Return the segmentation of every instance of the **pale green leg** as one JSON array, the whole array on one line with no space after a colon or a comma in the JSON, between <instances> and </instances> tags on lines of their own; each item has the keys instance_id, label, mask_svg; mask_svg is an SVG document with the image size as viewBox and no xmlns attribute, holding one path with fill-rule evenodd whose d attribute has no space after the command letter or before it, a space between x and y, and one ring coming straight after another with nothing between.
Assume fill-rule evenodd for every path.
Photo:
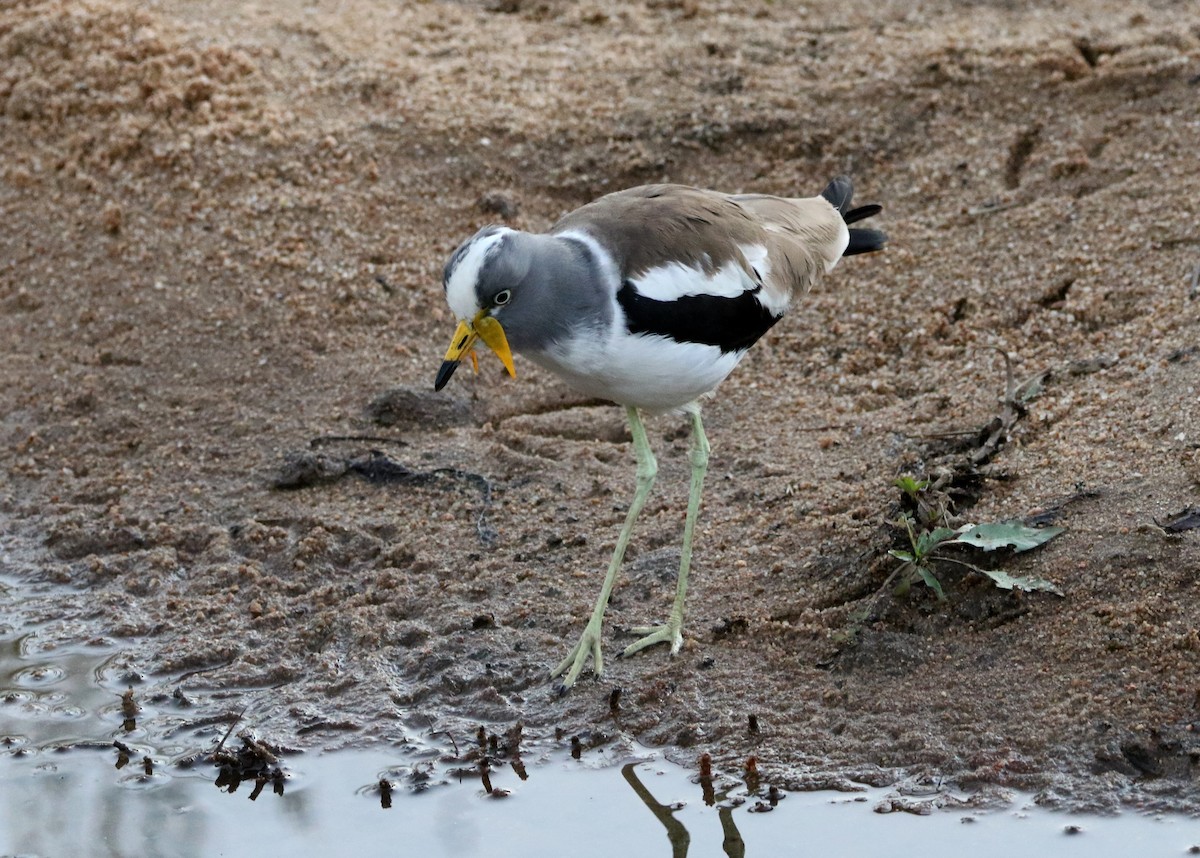
<instances>
[{"instance_id":1,"label":"pale green leg","mask_svg":"<svg viewBox=\"0 0 1200 858\"><path fill-rule=\"evenodd\" d=\"M591 616L578 642L563 661L551 672L551 679L566 673L561 686L564 691L575 683L589 657L593 658L595 675L602 675L601 630L603 617L637 517L644 505L653 485L657 471L657 463L649 444L644 426L636 408L629 406L627 411L637 462L637 475L636 490L613 554L598 598Z\"/></svg>"},{"instance_id":2,"label":"pale green leg","mask_svg":"<svg viewBox=\"0 0 1200 858\"><path fill-rule=\"evenodd\" d=\"M691 560L693 535L709 458L710 447L704 432L698 407L692 414L693 427L691 448L689 457L692 468L688 507L684 530L680 568L675 599L667 623L661 626L638 628L633 631L646 636L626 648L622 655L628 657L650 646L660 643L669 643L672 657L678 653L682 644L682 626L684 605Z\"/></svg>"}]
</instances>

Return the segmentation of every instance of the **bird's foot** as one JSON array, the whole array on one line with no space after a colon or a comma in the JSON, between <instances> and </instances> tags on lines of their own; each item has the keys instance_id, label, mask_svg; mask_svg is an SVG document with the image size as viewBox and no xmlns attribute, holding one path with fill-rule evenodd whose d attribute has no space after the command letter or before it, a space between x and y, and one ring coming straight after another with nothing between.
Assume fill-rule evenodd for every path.
<instances>
[{"instance_id":1,"label":"bird's foot","mask_svg":"<svg viewBox=\"0 0 1200 858\"><path fill-rule=\"evenodd\" d=\"M563 676L562 682L557 686L560 693L564 693L573 686L590 657L593 662L593 669L595 676L600 677L603 671L603 659L601 649L601 623L594 618L586 626L577 643L568 654L550 674L551 679Z\"/></svg>"},{"instance_id":2,"label":"bird's foot","mask_svg":"<svg viewBox=\"0 0 1200 858\"><path fill-rule=\"evenodd\" d=\"M654 627L639 627L632 631L645 636L628 646L622 653L622 657L629 657L651 646L661 643L670 643L670 656L676 656L680 650L683 642L681 629L682 622L673 618L663 625Z\"/></svg>"}]
</instances>

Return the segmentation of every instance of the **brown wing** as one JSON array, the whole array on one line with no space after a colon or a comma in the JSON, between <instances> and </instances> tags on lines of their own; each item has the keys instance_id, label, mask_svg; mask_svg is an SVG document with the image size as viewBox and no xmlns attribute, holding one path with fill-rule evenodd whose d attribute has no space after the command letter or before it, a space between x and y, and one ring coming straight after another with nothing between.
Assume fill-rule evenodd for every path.
<instances>
[{"instance_id":1,"label":"brown wing","mask_svg":"<svg viewBox=\"0 0 1200 858\"><path fill-rule=\"evenodd\" d=\"M624 277L639 277L654 268L673 263L695 266L711 274L732 260L742 267L752 280L762 282L770 298L784 305L794 293L806 290L825 267L841 255L840 236L845 227L836 209L823 198L789 199L764 195L731 195L679 185L647 185L607 195L563 217L550 232L585 231L607 247ZM755 245L766 248L770 268L768 276L760 278L741 248Z\"/></svg>"},{"instance_id":2,"label":"brown wing","mask_svg":"<svg viewBox=\"0 0 1200 858\"><path fill-rule=\"evenodd\" d=\"M654 268L673 263L696 266L711 274L733 259L747 267L747 273L754 276L739 249L738 244L763 244L767 239L766 232L751 213L722 193L677 185L646 185L606 195L565 216L550 231L556 233L577 230L585 231L603 244L612 254L624 278L639 276Z\"/></svg>"},{"instance_id":3,"label":"brown wing","mask_svg":"<svg viewBox=\"0 0 1200 858\"><path fill-rule=\"evenodd\" d=\"M767 246L771 272L766 285L768 291L783 299L807 291L821 274L831 269L841 257L846 244L847 229L838 210L823 197L789 199L766 195L738 195L730 198L751 213L771 236Z\"/></svg>"}]
</instances>

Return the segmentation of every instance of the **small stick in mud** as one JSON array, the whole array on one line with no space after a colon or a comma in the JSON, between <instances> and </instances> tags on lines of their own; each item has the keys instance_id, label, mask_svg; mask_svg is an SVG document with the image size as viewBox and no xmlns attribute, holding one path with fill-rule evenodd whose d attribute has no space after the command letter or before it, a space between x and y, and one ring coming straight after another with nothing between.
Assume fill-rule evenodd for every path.
<instances>
[{"instance_id":1,"label":"small stick in mud","mask_svg":"<svg viewBox=\"0 0 1200 858\"><path fill-rule=\"evenodd\" d=\"M114 741L113 745L118 751L118 757L116 765L116 769L121 769L129 763L131 757L134 753L130 747L119 741Z\"/></svg>"},{"instance_id":2,"label":"small stick in mud","mask_svg":"<svg viewBox=\"0 0 1200 858\"><path fill-rule=\"evenodd\" d=\"M579 736L577 735L571 737L571 755L573 759L577 760L581 759L582 749L582 745Z\"/></svg>"},{"instance_id":3,"label":"small stick in mud","mask_svg":"<svg viewBox=\"0 0 1200 858\"><path fill-rule=\"evenodd\" d=\"M493 788L490 777L490 767L486 757L480 760L479 765L482 783L485 790L489 795L493 792Z\"/></svg>"},{"instance_id":4,"label":"small stick in mud","mask_svg":"<svg viewBox=\"0 0 1200 858\"><path fill-rule=\"evenodd\" d=\"M452 734L447 731L440 731L436 729L433 718L426 716L429 723L430 735L435 738L440 735L444 735L450 742L454 750L454 754L457 759L461 754L458 745Z\"/></svg>"},{"instance_id":5,"label":"small stick in mud","mask_svg":"<svg viewBox=\"0 0 1200 858\"><path fill-rule=\"evenodd\" d=\"M715 803L715 791L713 786L712 767L712 762L711 755L706 752L699 757L699 765L700 769L699 780L702 790L702 797L705 805L712 807Z\"/></svg>"},{"instance_id":6,"label":"small stick in mud","mask_svg":"<svg viewBox=\"0 0 1200 858\"><path fill-rule=\"evenodd\" d=\"M122 705L122 714L127 718L134 718L140 710L140 705L135 701L133 688L131 687L121 695Z\"/></svg>"},{"instance_id":7,"label":"small stick in mud","mask_svg":"<svg viewBox=\"0 0 1200 858\"><path fill-rule=\"evenodd\" d=\"M744 776L747 789L750 794L757 794L760 788L760 776L757 764L757 758L753 755L746 758L744 769Z\"/></svg>"},{"instance_id":8,"label":"small stick in mud","mask_svg":"<svg viewBox=\"0 0 1200 858\"><path fill-rule=\"evenodd\" d=\"M314 449L327 445L345 443L374 443L395 444L405 447L409 446L407 442L400 438L372 435L324 435L314 437L309 440L309 446Z\"/></svg>"},{"instance_id":9,"label":"small stick in mud","mask_svg":"<svg viewBox=\"0 0 1200 858\"><path fill-rule=\"evenodd\" d=\"M750 735L757 736L760 734L760 727L757 715L751 712L748 716L748 731Z\"/></svg>"},{"instance_id":10,"label":"small stick in mud","mask_svg":"<svg viewBox=\"0 0 1200 858\"><path fill-rule=\"evenodd\" d=\"M381 804L381 808L386 810L392 808L392 796L393 784L388 779L384 778L379 781L378 786Z\"/></svg>"},{"instance_id":11,"label":"small stick in mud","mask_svg":"<svg viewBox=\"0 0 1200 858\"><path fill-rule=\"evenodd\" d=\"M618 719L620 715L620 700L622 693L622 689L616 686L610 694L608 703L610 716L615 719Z\"/></svg>"},{"instance_id":12,"label":"small stick in mud","mask_svg":"<svg viewBox=\"0 0 1200 858\"><path fill-rule=\"evenodd\" d=\"M212 753L215 757L222 749L230 736L247 711L249 704L247 704L232 720L229 727Z\"/></svg>"},{"instance_id":13,"label":"small stick in mud","mask_svg":"<svg viewBox=\"0 0 1200 858\"><path fill-rule=\"evenodd\" d=\"M520 747L523 733L523 722L517 722L514 726L507 731L505 735L505 752L518 759L520 758L521 751Z\"/></svg>"},{"instance_id":14,"label":"small stick in mud","mask_svg":"<svg viewBox=\"0 0 1200 858\"><path fill-rule=\"evenodd\" d=\"M134 698L134 692L131 686L128 690L121 695L121 709L123 717L123 729L127 732L132 732L136 727L136 716L141 708Z\"/></svg>"},{"instance_id":15,"label":"small stick in mud","mask_svg":"<svg viewBox=\"0 0 1200 858\"><path fill-rule=\"evenodd\" d=\"M153 760L149 755L144 756L142 761L144 774L147 776L152 776L154 772Z\"/></svg>"}]
</instances>

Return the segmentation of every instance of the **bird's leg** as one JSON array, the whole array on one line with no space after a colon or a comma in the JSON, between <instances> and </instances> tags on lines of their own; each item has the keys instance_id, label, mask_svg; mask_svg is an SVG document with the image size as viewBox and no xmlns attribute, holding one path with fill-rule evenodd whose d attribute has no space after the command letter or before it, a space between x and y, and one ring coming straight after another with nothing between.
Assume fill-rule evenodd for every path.
<instances>
[{"instance_id":1,"label":"bird's leg","mask_svg":"<svg viewBox=\"0 0 1200 858\"><path fill-rule=\"evenodd\" d=\"M602 675L601 630L603 617L637 517L644 505L653 485L657 471L657 463L649 444L644 426L636 408L629 406L627 410L637 464L636 490L615 548L598 598L590 618L577 644L551 674L551 679L566 673L561 686L563 690L572 687L590 656L593 660L596 676Z\"/></svg>"},{"instance_id":2,"label":"bird's leg","mask_svg":"<svg viewBox=\"0 0 1200 858\"><path fill-rule=\"evenodd\" d=\"M710 447L704 432L698 408L692 415L693 428L691 448L689 458L692 468L688 506L683 538L680 567L675 598L668 621L662 626L638 628L634 632L646 635L626 648L622 655L628 657L654 644L669 643L671 656L678 653L682 644L682 625L684 605L691 560L693 535L709 458Z\"/></svg>"}]
</instances>

